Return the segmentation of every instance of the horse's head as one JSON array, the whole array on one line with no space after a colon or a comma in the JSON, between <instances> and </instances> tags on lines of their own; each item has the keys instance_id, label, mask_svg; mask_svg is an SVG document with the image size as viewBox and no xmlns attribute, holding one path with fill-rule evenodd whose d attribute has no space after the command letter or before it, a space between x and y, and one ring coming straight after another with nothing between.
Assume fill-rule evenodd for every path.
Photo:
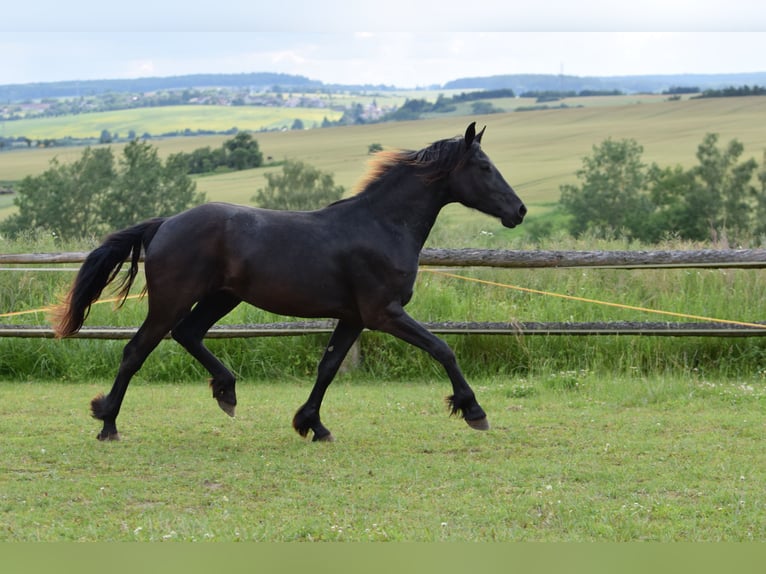
<instances>
[{"instance_id":1,"label":"horse's head","mask_svg":"<svg viewBox=\"0 0 766 574\"><path fill-rule=\"evenodd\" d=\"M449 177L449 187L454 200L485 213L499 218L504 226L512 228L521 223L527 211L525 205L482 149L480 143L486 127L476 134L475 122L469 125L464 136L464 149L462 158Z\"/></svg>"}]
</instances>

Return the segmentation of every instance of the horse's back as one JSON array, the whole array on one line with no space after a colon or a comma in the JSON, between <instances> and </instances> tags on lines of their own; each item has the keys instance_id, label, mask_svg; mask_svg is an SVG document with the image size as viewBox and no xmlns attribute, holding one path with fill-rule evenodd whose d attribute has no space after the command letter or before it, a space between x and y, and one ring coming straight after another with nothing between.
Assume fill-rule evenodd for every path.
<instances>
[{"instance_id":1,"label":"horse's back","mask_svg":"<svg viewBox=\"0 0 766 574\"><path fill-rule=\"evenodd\" d=\"M269 210L223 203L208 203L167 218L146 251L146 272L150 298L154 295L162 299L171 299L179 292L186 298L197 300L212 291L225 290L252 304L278 313L307 316L336 316L345 305L350 294L342 287L343 238L336 238L329 218L318 212L294 212Z\"/></svg>"}]
</instances>

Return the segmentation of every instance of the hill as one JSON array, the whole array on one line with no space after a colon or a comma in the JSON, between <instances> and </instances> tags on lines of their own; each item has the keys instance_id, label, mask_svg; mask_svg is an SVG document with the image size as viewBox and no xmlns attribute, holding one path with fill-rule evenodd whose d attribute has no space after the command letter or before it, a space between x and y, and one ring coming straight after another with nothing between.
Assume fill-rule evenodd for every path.
<instances>
[{"instance_id":1,"label":"hill","mask_svg":"<svg viewBox=\"0 0 766 574\"><path fill-rule=\"evenodd\" d=\"M687 86L696 86L702 91L706 89L718 89L730 86L753 85L766 85L766 72L754 72L752 73L718 74L641 75L637 76L585 77L561 75L525 74L467 78L458 79L444 84L444 89L466 90L493 89L511 89L518 94L530 91L574 91L579 92L587 90L602 91L616 90L627 93L658 93L674 87Z\"/></svg>"},{"instance_id":2,"label":"hill","mask_svg":"<svg viewBox=\"0 0 766 574\"><path fill-rule=\"evenodd\" d=\"M158 91L216 87L225 88L247 88L253 90L263 90L278 87L295 90L322 90L330 92L357 91L393 91L398 89L393 86L375 85L351 85L329 84L298 75L271 73L244 73L240 74L203 74L129 79L75 80L58 82L0 85L0 102L8 103L53 98L61 98L98 95L108 93L145 93ZM702 89L717 89L734 85L766 85L766 72L729 74L693 74L587 77L547 74L515 74L455 79L442 85L430 86L429 90L457 90L512 89L517 93L528 91L571 90L617 90L628 93L656 93L677 86L696 86Z\"/></svg>"},{"instance_id":3,"label":"hill","mask_svg":"<svg viewBox=\"0 0 766 574\"><path fill-rule=\"evenodd\" d=\"M708 131L718 133L723 143L735 138L745 145L745 157L761 158L766 145L766 133L762 128L762 119L766 113L766 96L746 98L725 98L671 101L661 96L597 98L612 101L611 105L600 105L463 117L449 116L410 122L395 122L323 129L262 132L256 136L264 156L279 161L286 158L298 159L335 174L335 182L352 191L367 169L370 143L379 143L385 149L403 148L418 149L432 141L460 133L470 120L489 125L484 141L488 154L530 206L530 220L543 214L560 197L559 185L575 182L575 173L595 145L607 138L633 138L645 147L645 161L667 166L680 164L687 168L694 164L696 148ZM81 155L82 148L72 146L63 148L30 148L0 153L0 181L15 182L26 176L42 174L54 157L63 162L72 161ZM265 174L271 167L197 178L198 189L206 193L209 199L248 203L255 191L265 185ZM229 135L152 139L163 157L181 151L190 152L203 146L219 147ZM10 213L12 196L0 196L0 219ZM466 217L465 210L457 210L461 218Z\"/></svg>"},{"instance_id":4,"label":"hill","mask_svg":"<svg viewBox=\"0 0 766 574\"><path fill-rule=\"evenodd\" d=\"M0 85L0 102L10 102L54 98L89 96L107 93L144 92L210 87L248 88L257 90L281 86L288 88L318 88L324 86L321 82L297 75L273 73L245 73L241 74L201 74L166 77L154 77L130 79L77 80L43 83Z\"/></svg>"}]
</instances>

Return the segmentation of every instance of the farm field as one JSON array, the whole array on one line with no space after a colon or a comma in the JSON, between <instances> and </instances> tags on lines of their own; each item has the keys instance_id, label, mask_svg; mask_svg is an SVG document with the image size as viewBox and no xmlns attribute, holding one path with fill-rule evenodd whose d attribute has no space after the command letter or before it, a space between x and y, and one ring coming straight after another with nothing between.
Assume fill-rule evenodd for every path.
<instances>
[{"instance_id":1,"label":"farm field","mask_svg":"<svg viewBox=\"0 0 766 574\"><path fill-rule=\"evenodd\" d=\"M766 115L766 97L674 101L612 101L610 105L528 112L514 112L473 117L450 116L436 119L299 131L258 133L256 137L264 156L276 161L288 158L302 160L334 175L335 181L351 192L367 170L369 145L377 142L385 148L421 148L433 141L461 133L469 120L488 125L483 147L529 206L531 219L545 214L552 203L558 201L560 184L576 182L575 172L581 167L582 158L591 153L592 147L607 138L633 138L645 147L644 160L666 166L680 164L686 167L694 165L696 149L707 132L719 133L721 143L736 138L745 145L745 156L760 159L766 146L766 132L760 128ZM248 204L257 190L267 184L264 175L270 168L258 169L197 178L198 189L206 193L208 199ZM43 172L53 157L68 162L82 154L80 148L51 148L0 153L0 181L11 181ZM163 155L205 147L219 147L228 136L202 136L151 140ZM0 204L0 219L11 212L10 198L4 198Z\"/></svg>"},{"instance_id":2,"label":"farm field","mask_svg":"<svg viewBox=\"0 0 766 574\"><path fill-rule=\"evenodd\" d=\"M486 433L472 431L460 420L448 418L441 400L449 385L442 381L377 382L342 379L331 387L323 414L338 440L330 445L301 440L290 428L292 413L305 398L309 387L292 382L240 385L239 417L231 420L218 410L203 383L135 385L130 389L122 413L123 440L119 443L97 443L95 423L84 412L90 396L103 389L107 381L34 384L0 383L0 431L4 438L0 491L1 540L46 541L684 541L762 541L766 535L764 390L741 382L711 382L701 378L607 378L583 374L573 386L554 376L526 380L497 378L474 381L478 395L494 427Z\"/></svg>"},{"instance_id":3,"label":"farm field","mask_svg":"<svg viewBox=\"0 0 766 574\"><path fill-rule=\"evenodd\" d=\"M341 118L343 112L324 108L233 106L186 106L151 107L54 117L8 121L4 126L7 137L25 137L32 139L98 138L104 129L125 138L131 130L140 136L145 133L156 135L196 130L223 132L235 127L241 130L261 130L288 129L296 119L300 119L308 128L320 126L324 118L334 122Z\"/></svg>"},{"instance_id":4,"label":"farm field","mask_svg":"<svg viewBox=\"0 0 766 574\"><path fill-rule=\"evenodd\" d=\"M300 119L308 129L317 126L325 119L336 122L343 113L333 108L375 104L383 109L401 106L408 99L422 99L433 102L440 96L449 97L458 93L462 90L443 90L437 91L419 90L412 91L359 94L343 93L302 95L325 101L326 108L298 107L189 105L141 108L55 117L23 119L3 122L4 137L26 137L33 140L72 138L98 138L103 130L124 136L132 130L139 136L146 133L156 136L161 134L200 130L222 132L235 127L242 130L262 131L290 129L295 119ZM555 102L551 106L594 107L659 102L667 96L635 95L580 98L571 98ZM507 111L536 105L534 98L500 98L489 100L496 108ZM456 104L455 111L439 116L470 115L472 108L472 102Z\"/></svg>"}]
</instances>

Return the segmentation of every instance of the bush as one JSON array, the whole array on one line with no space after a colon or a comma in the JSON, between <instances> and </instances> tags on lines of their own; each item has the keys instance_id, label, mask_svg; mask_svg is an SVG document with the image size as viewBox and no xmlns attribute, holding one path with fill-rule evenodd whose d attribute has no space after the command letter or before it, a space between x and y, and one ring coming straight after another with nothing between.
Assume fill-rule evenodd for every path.
<instances>
[{"instance_id":1,"label":"bush","mask_svg":"<svg viewBox=\"0 0 766 574\"><path fill-rule=\"evenodd\" d=\"M213 149L209 147L199 148L190 153L180 153L186 163L190 174L200 174L231 170L242 170L260 167L263 163L263 155L259 148L258 142L248 132L238 132L235 137L224 142L220 148Z\"/></svg>"},{"instance_id":2,"label":"bush","mask_svg":"<svg viewBox=\"0 0 766 574\"><path fill-rule=\"evenodd\" d=\"M170 156L164 163L159 158L156 148L145 142L135 140L125 147L117 164L111 148L96 149L86 148L80 158L71 164L62 164L53 159L48 170L36 177L27 177L19 184L14 202L19 210L0 225L0 231L12 237L44 230L64 239L99 236L109 231L127 226L147 218L172 214L204 201L204 194L195 193L195 184L189 177L185 160L178 155Z\"/></svg>"},{"instance_id":3,"label":"bush","mask_svg":"<svg viewBox=\"0 0 766 574\"><path fill-rule=\"evenodd\" d=\"M345 191L343 186L336 186L332 175L303 162L288 159L282 166L282 173L265 173L268 184L266 188L261 188L251 200L262 208L285 210L311 210L320 208L340 199Z\"/></svg>"},{"instance_id":4,"label":"bush","mask_svg":"<svg viewBox=\"0 0 766 574\"><path fill-rule=\"evenodd\" d=\"M582 185L561 185L561 206L570 215L569 232L576 237L589 233L604 238L623 237L652 244L670 235L694 241L743 241L764 232L763 218L766 213L766 159L758 175L759 187L752 185L759 164L753 159L739 161L745 147L735 139L723 147L718 147L718 134L707 134L697 149L698 165L686 171L680 166L662 168L656 164L646 165L642 161L643 148L633 140L615 141L608 139L593 148L593 154L583 160L583 167L576 173Z\"/></svg>"}]
</instances>

